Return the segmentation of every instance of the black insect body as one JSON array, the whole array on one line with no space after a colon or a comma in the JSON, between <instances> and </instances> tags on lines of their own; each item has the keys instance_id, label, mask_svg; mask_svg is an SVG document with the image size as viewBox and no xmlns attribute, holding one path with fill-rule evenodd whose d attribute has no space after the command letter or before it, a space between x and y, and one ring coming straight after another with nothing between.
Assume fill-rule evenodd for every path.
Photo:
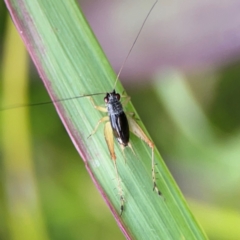
<instances>
[{"instance_id":1,"label":"black insect body","mask_svg":"<svg viewBox=\"0 0 240 240\"><path fill-rule=\"evenodd\" d=\"M94 108L102 112L108 113L108 115L101 118L98 122L95 128L89 137L96 133L98 128L101 123L106 122L104 128L104 134L107 145L112 159L114 163L118 184L118 190L120 198L121 204L121 210L120 215L123 211L124 201L123 192L119 175L116 162L116 157L114 149L114 140L113 136L116 138L123 152L124 157L125 159L124 151L123 151L126 146L130 147L135 156L132 146L130 142L130 131L135 135L146 143L151 149L152 170L153 190L157 192L159 196L161 193L158 188L156 183L154 157L154 144L147 136L131 114L125 114L123 109L123 105L120 100L121 96L114 90L111 92L107 93L104 99L107 107L97 106L91 96L88 96L94 107ZM128 103L130 99L129 97L126 97L126 102L125 100L124 105Z\"/></svg>"},{"instance_id":2,"label":"black insect body","mask_svg":"<svg viewBox=\"0 0 240 240\"><path fill-rule=\"evenodd\" d=\"M113 92L107 93L106 98L105 96L104 100L107 106L107 109L113 133L118 142L125 147L128 146L129 142L130 135L129 132L129 126L127 118L125 113L124 113L122 105L120 101L120 94L116 93L114 89Z\"/></svg>"}]
</instances>

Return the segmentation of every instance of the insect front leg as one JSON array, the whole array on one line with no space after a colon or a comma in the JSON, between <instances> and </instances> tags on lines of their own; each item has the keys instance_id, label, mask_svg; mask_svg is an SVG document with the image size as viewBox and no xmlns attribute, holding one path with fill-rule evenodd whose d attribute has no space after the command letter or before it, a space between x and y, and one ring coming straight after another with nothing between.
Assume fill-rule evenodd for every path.
<instances>
[{"instance_id":1,"label":"insect front leg","mask_svg":"<svg viewBox=\"0 0 240 240\"><path fill-rule=\"evenodd\" d=\"M148 144L148 145L151 149L152 168L152 174L153 186L153 190L157 192L158 195L161 195L161 193L157 186L156 181L155 171L154 154L154 144L147 136L142 129L137 123L134 119L133 117L129 116L128 119L129 123L130 131L134 134L139 138Z\"/></svg>"},{"instance_id":2,"label":"insect front leg","mask_svg":"<svg viewBox=\"0 0 240 240\"><path fill-rule=\"evenodd\" d=\"M124 90L121 96L123 99L124 97L124 101L122 102L122 106L125 107L131 99L131 97L126 94Z\"/></svg>"},{"instance_id":3,"label":"insect front leg","mask_svg":"<svg viewBox=\"0 0 240 240\"><path fill-rule=\"evenodd\" d=\"M99 127L101 123L108 121L109 121L109 117L107 116L104 117L100 119L92 132L88 137L88 138L92 136L94 134L95 134L98 129L98 127ZM92 97L88 97L88 98L91 102L94 108L98 110L99 111L103 112L107 112L107 109L105 107L99 106L96 105Z\"/></svg>"},{"instance_id":4,"label":"insect front leg","mask_svg":"<svg viewBox=\"0 0 240 240\"><path fill-rule=\"evenodd\" d=\"M98 106L96 105L92 97L88 97L88 98L91 102L93 106L93 107L99 111L103 112L107 112L107 108L106 107Z\"/></svg>"}]
</instances>

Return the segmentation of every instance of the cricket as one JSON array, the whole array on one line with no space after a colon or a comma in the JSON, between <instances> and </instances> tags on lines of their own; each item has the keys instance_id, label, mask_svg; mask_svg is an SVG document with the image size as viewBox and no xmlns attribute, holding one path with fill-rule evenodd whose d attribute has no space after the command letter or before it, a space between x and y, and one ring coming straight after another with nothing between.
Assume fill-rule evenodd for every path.
<instances>
[{"instance_id":1,"label":"cricket","mask_svg":"<svg viewBox=\"0 0 240 240\"><path fill-rule=\"evenodd\" d=\"M97 106L92 97L88 96L94 108L99 111L109 114L101 118L98 122L95 128L89 137L96 133L100 124L105 122L104 130L104 134L111 158L113 161L117 179L118 185L118 191L120 199L120 216L122 215L124 208L124 200L123 191L121 186L121 182L118 171L116 161L116 156L114 150L114 140L113 136L116 138L122 150L125 159L124 150L125 147L130 147L134 155L135 155L134 151L130 142L130 131L135 135L146 143L151 149L152 177L153 185L153 189L158 195L162 195L156 184L154 153L154 144L147 136L141 128L137 123L134 117L134 113L125 113L123 109L127 104L130 100L130 97L125 95L122 96L126 99L122 105L121 101L121 95L115 91L115 87L124 66L133 48L136 43L139 36L148 18L158 1L156 0L152 6L143 22L141 27L121 67L118 73L114 86L113 91L105 94L104 101L107 107Z\"/></svg>"},{"instance_id":2,"label":"cricket","mask_svg":"<svg viewBox=\"0 0 240 240\"><path fill-rule=\"evenodd\" d=\"M161 192L158 187L156 181L155 169L154 154L154 144L151 139L147 136L139 125L133 113L124 112L124 107L130 102L130 97L124 94L120 95L115 89L121 73L125 65L127 60L131 53L138 39L145 24L151 13L158 1L159 0L155 0L154 4L151 7L147 14L130 49L117 75L112 91L105 93L96 93L56 100L48 102L35 103L16 106L12 106L0 109L2 111L22 107L29 107L33 106L46 104L69 100L78 98L87 97L90 101L95 109L106 114L107 114L100 119L93 130L90 134L88 138L92 137L97 131L100 125L104 123L104 135L110 156L113 162L116 175L117 183L117 187L120 200L120 217L124 211L124 194L117 166L117 159L114 148L114 139L115 137L122 151L126 163L126 158L124 152L124 147L129 147L134 155L136 155L130 141L130 132L132 133L146 143L149 147L151 151L151 173L153 185L153 190L159 195L161 195ZM105 106L98 106L95 102L93 98L94 95L102 95L105 94L104 100ZM125 99L122 101L120 100Z\"/></svg>"}]
</instances>

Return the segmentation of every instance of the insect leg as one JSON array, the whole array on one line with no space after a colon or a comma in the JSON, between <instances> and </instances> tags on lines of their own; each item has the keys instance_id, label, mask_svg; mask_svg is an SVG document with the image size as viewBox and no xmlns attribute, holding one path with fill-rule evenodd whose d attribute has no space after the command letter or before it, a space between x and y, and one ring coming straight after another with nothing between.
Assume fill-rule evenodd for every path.
<instances>
[{"instance_id":1,"label":"insect leg","mask_svg":"<svg viewBox=\"0 0 240 240\"><path fill-rule=\"evenodd\" d=\"M114 139L112 129L110 122L107 122L105 125L104 130L104 134L107 145L112 159L115 163L116 157L114 150Z\"/></svg>"},{"instance_id":2,"label":"insect leg","mask_svg":"<svg viewBox=\"0 0 240 240\"><path fill-rule=\"evenodd\" d=\"M121 185L121 183L117 167L116 162L114 159L114 165L116 173L118 184L118 191L120 198L120 216L122 215L124 208L124 202L123 191Z\"/></svg>"},{"instance_id":3,"label":"insect leg","mask_svg":"<svg viewBox=\"0 0 240 240\"><path fill-rule=\"evenodd\" d=\"M92 132L88 137L88 138L92 136L94 134L95 134L98 128L101 123L109 120L109 118L110 117L106 116L102 118L98 121L98 122L96 126ZM98 106L96 105L92 97L88 97L88 98L91 102L94 108L98 110L99 111L103 112L107 112L107 111L106 107Z\"/></svg>"},{"instance_id":4,"label":"insect leg","mask_svg":"<svg viewBox=\"0 0 240 240\"><path fill-rule=\"evenodd\" d=\"M132 98L124 93L126 92L123 92L121 96L123 98L125 98L123 102L122 101L122 106L125 107L131 99ZM136 120L140 120L136 118L135 117L135 113L133 112L127 112L126 111L127 115L129 115Z\"/></svg>"},{"instance_id":5,"label":"insect leg","mask_svg":"<svg viewBox=\"0 0 240 240\"><path fill-rule=\"evenodd\" d=\"M126 92L124 91L121 96L121 98L124 98L124 101L122 103L123 107L125 107L131 99L131 97L124 93Z\"/></svg>"},{"instance_id":6,"label":"insect leg","mask_svg":"<svg viewBox=\"0 0 240 240\"><path fill-rule=\"evenodd\" d=\"M116 163L116 156L114 150L114 138L113 131L111 125L111 124L109 121L109 116L105 116L99 120L95 128L89 137L93 135L97 130L99 126L101 123L106 121L106 123L104 129L104 134L107 145L112 159L114 163L114 167L116 172L118 193L120 197L120 215L121 217L124 208L124 204L123 191L121 186L121 182L118 171ZM97 106L94 101L92 97L89 97L90 100L95 109L96 109L102 112L107 112L107 110L105 107Z\"/></svg>"},{"instance_id":7,"label":"insect leg","mask_svg":"<svg viewBox=\"0 0 240 240\"><path fill-rule=\"evenodd\" d=\"M118 186L117 184L118 189L118 193L120 197L120 215L121 217L124 208L124 204L123 191L121 186L121 182L118 171L116 163L116 156L114 150L114 139L112 131L112 128L110 122L105 123L104 134L109 151L111 155L112 161L113 159L114 167L116 172L117 180Z\"/></svg>"},{"instance_id":8,"label":"insect leg","mask_svg":"<svg viewBox=\"0 0 240 240\"><path fill-rule=\"evenodd\" d=\"M153 186L153 190L157 192L158 195L161 195L161 193L157 186L156 181L155 171L154 154L154 144L147 136L142 129L137 123L132 116L128 117L129 124L130 130L133 133L139 138L143 140L144 142L148 144L148 145L151 149L152 169L152 174Z\"/></svg>"},{"instance_id":9,"label":"insect leg","mask_svg":"<svg viewBox=\"0 0 240 240\"><path fill-rule=\"evenodd\" d=\"M92 104L94 108L98 110L99 111L103 112L107 112L107 108L106 107L98 106L96 105L92 97L88 97Z\"/></svg>"},{"instance_id":10,"label":"insect leg","mask_svg":"<svg viewBox=\"0 0 240 240\"><path fill-rule=\"evenodd\" d=\"M94 134L95 134L97 130L101 123L109 120L109 118L110 117L106 116L102 118L98 121L98 122L96 126L92 132L88 137L89 138Z\"/></svg>"},{"instance_id":11,"label":"insect leg","mask_svg":"<svg viewBox=\"0 0 240 240\"><path fill-rule=\"evenodd\" d=\"M122 145L120 145L124 158L126 164L126 156L124 151L125 147ZM127 146L131 149L132 153L136 156L136 155L130 142L129 141Z\"/></svg>"}]
</instances>

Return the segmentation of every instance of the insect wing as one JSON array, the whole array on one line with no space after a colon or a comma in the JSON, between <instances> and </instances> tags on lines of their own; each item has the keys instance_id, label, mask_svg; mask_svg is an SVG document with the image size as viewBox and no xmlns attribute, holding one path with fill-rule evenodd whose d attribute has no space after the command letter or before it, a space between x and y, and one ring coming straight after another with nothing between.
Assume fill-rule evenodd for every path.
<instances>
[{"instance_id":1,"label":"insect wing","mask_svg":"<svg viewBox=\"0 0 240 240\"><path fill-rule=\"evenodd\" d=\"M127 118L124 112L119 113L121 114L111 115L110 116L110 120L113 131L114 136L116 137L119 143L125 146L127 146L129 141L129 126Z\"/></svg>"}]
</instances>

